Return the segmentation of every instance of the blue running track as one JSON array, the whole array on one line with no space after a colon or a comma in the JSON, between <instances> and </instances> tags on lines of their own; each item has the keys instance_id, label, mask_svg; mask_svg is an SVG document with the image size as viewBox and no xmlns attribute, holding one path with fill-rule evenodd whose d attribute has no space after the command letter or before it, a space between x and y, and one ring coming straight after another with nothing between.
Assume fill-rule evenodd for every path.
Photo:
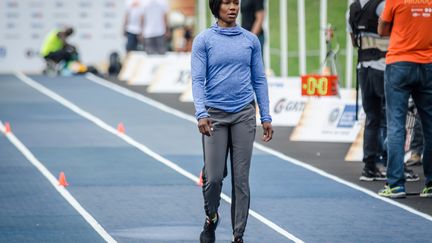
<instances>
[{"instance_id":1,"label":"blue running track","mask_svg":"<svg viewBox=\"0 0 432 243\"><path fill-rule=\"evenodd\" d=\"M203 202L200 187L193 181L140 150L136 147L25 83L16 75L0 75L0 120L10 122L13 133L55 177L63 170L70 185L66 188L87 212L118 242L196 242L204 221ZM266 152L255 149L250 176L252 193L251 209L304 242L432 242L432 224L431 217L416 214ZM200 135L194 123L94 82L85 76L73 77L59 77L29 76L32 82L40 84L115 129L120 122L124 124L127 136L197 177L202 166L202 156ZM101 237L4 135L0 135L0 242L104 242ZM250 215L244 242L292 242L289 239ZM229 242L231 238L230 205L222 200L221 205L222 222L217 231L218 242ZM229 196L231 191L230 178L226 178L223 192Z\"/></svg>"}]
</instances>

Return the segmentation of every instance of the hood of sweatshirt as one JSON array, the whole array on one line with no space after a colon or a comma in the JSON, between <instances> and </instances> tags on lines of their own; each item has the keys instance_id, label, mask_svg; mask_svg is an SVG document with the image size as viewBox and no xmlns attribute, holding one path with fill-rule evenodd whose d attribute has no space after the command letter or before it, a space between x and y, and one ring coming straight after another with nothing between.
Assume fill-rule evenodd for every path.
<instances>
[{"instance_id":1,"label":"hood of sweatshirt","mask_svg":"<svg viewBox=\"0 0 432 243\"><path fill-rule=\"evenodd\" d=\"M233 36L241 34L241 28L237 23L236 26L232 27L223 28L217 25L219 24L215 23L211 26L211 30L216 32L217 33L222 35Z\"/></svg>"}]
</instances>

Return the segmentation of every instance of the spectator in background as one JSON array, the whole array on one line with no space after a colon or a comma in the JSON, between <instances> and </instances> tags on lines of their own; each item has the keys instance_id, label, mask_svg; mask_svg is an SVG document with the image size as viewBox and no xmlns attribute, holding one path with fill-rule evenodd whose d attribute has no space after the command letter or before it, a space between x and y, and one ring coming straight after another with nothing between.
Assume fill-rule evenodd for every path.
<instances>
[{"instance_id":1,"label":"spectator in background","mask_svg":"<svg viewBox=\"0 0 432 243\"><path fill-rule=\"evenodd\" d=\"M143 30L144 44L144 51L148 54L164 54L167 50L167 45L166 40L170 34L168 23L168 16L169 6L166 0L145 0L144 9L144 26Z\"/></svg>"},{"instance_id":2,"label":"spectator in background","mask_svg":"<svg viewBox=\"0 0 432 243\"><path fill-rule=\"evenodd\" d=\"M263 51L265 38L264 35L263 26L265 15L264 0L241 0L241 23L242 27L251 32L257 36L261 45L261 51Z\"/></svg>"},{"instance_id":3,"label":"spectator in background","mask_svg":"<svg viewBox=\"0 0 432 243\"><path fill-rule=\"evenodd\" d=\"M212 13L217 20L210 28L200 33L193 42L191 64L193 96L199 131L202 135L204 159L203 176L203 191L206 220L200 236L200 243L215 242L215 231L220 219L218 212L223 179L226 175L226 161L229 153L231 161L232 191L231 219L233 232L233 242L242 243L247 221L250 200L249 179L249 173L253 146L256 130L256 112L254 102L256 96L264 133L262 139L266 142L271 141L273 132L269 112L269 102L267 82L263 66L260 43L257 37L236 24L236 20L240 6L239 0L210 0L209 5Z\"/></svg>"},{"instance_id":4,"label":"spectator in background","mask_svg":"<svg viewBox=\"0 0 432 243\"><path fill-rule=\"evenodd\" d=\"M71 27L66 27L62 30L56 29L52 30L46 37L42 45L40 53L43 58L48 61L55 62L53 63L67 62L72 60L76 60L78 57L77 52L75 47L67 42L67 39L74 33L74 29Z\"/></svg>"},{"instance_id":5,"label":"spectator in background","mask_svg":"<svg viewBox=\"0 0 432 243\"><path fill-rule=\"evenodd\" d=\"M353 46L358 48L358 55L357 78L361 88L362 105L366 115L363 143L363 161L365 164L359 179L363 181L385 180L385 175L378 169L377 164L380 160L381 153L386 158L385 152L380 151L381 144L385 139L385 133L380 135L382 128L386 129L385 108L384 82L385 56L388 45L388 38L382 38L377 34L378 19L384 7L384 0L356 0L350 5L347 18L347 31L350 33Z\"/></svg>"},{"instance_id":6,"label":"spectator in background","mask_svg":"<svg viewBox=\"0 0 432 243\"><path fill-rule=\"evenodd\" d=\"M432 197L432 47L432 35L426 30L432 27L432 17L430 13L424 12L425 9L431 9L432 5L426 1L391 0L386 2L384 10L379 20L378 33L383 36L390 36L390 45L386 56L385 87L388 125L387 129L388 151L387 182L384 188L377 193L381 196L392 198L401 198L406 197L404 169L404 146L406 134L405 129L409 97L412 96L421 119L424 134L423 167L425 178L425 186L419 196L424 197Z\"/></svg>"},{"instance_id":7,"label":"spectator in background","mask_svg":"<svg viewBox=\"0 0 432 243\"><path fill-rule=\"evenodd\" d=\"M126 44L126 52L138 50L139 41L141 43L144 18L143 13L143 0L126 0L126 12L124 22L123 30L125 35L127 39Z\"/></svg>"}]
</instances>

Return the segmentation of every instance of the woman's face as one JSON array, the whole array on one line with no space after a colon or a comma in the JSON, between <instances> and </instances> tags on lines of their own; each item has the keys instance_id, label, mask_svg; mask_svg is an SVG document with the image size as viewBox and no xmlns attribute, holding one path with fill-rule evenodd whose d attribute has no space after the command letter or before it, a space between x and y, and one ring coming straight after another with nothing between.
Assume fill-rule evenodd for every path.
<instances>
[{"instance_id":1,"label":"woman's face","mask_svg":"<svg viewBox=\"0 0 432 243\"><path fill-rule=\"evenodd\" d=\"M236 19L238 15L239 9L239 0L223 0L220 6L219 11L219 25L223 27L231 27L235 26L236 22Z\"/></svg>"}]
</instances>

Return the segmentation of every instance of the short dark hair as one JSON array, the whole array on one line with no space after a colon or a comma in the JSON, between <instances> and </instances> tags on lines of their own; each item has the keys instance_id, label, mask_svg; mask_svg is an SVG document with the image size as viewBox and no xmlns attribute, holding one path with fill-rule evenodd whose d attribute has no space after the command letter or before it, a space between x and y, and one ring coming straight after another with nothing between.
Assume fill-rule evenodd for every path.
<instances>
[{"instance_id":1,"label":"short dark hair","mask_svg":"<svg viewBox=\"0 0 432 243\"><path fill-rule=\"evenodd\" d=\"M65 35L68 36L72 35L74 33L74 29L71 27L66 27L64 31Z\"/></svg>"},{"instance_id":2,"label":"short dark hair","mask_svg":"<svg viewBox=\"0 0 432 243\"><path fill-rule=\"evenodd\" d=\"M220 6L222 2L222 0L209 0L209 7L212 13L215 18L219 18L219 14Z\"/></svg>"}]
</instances>

